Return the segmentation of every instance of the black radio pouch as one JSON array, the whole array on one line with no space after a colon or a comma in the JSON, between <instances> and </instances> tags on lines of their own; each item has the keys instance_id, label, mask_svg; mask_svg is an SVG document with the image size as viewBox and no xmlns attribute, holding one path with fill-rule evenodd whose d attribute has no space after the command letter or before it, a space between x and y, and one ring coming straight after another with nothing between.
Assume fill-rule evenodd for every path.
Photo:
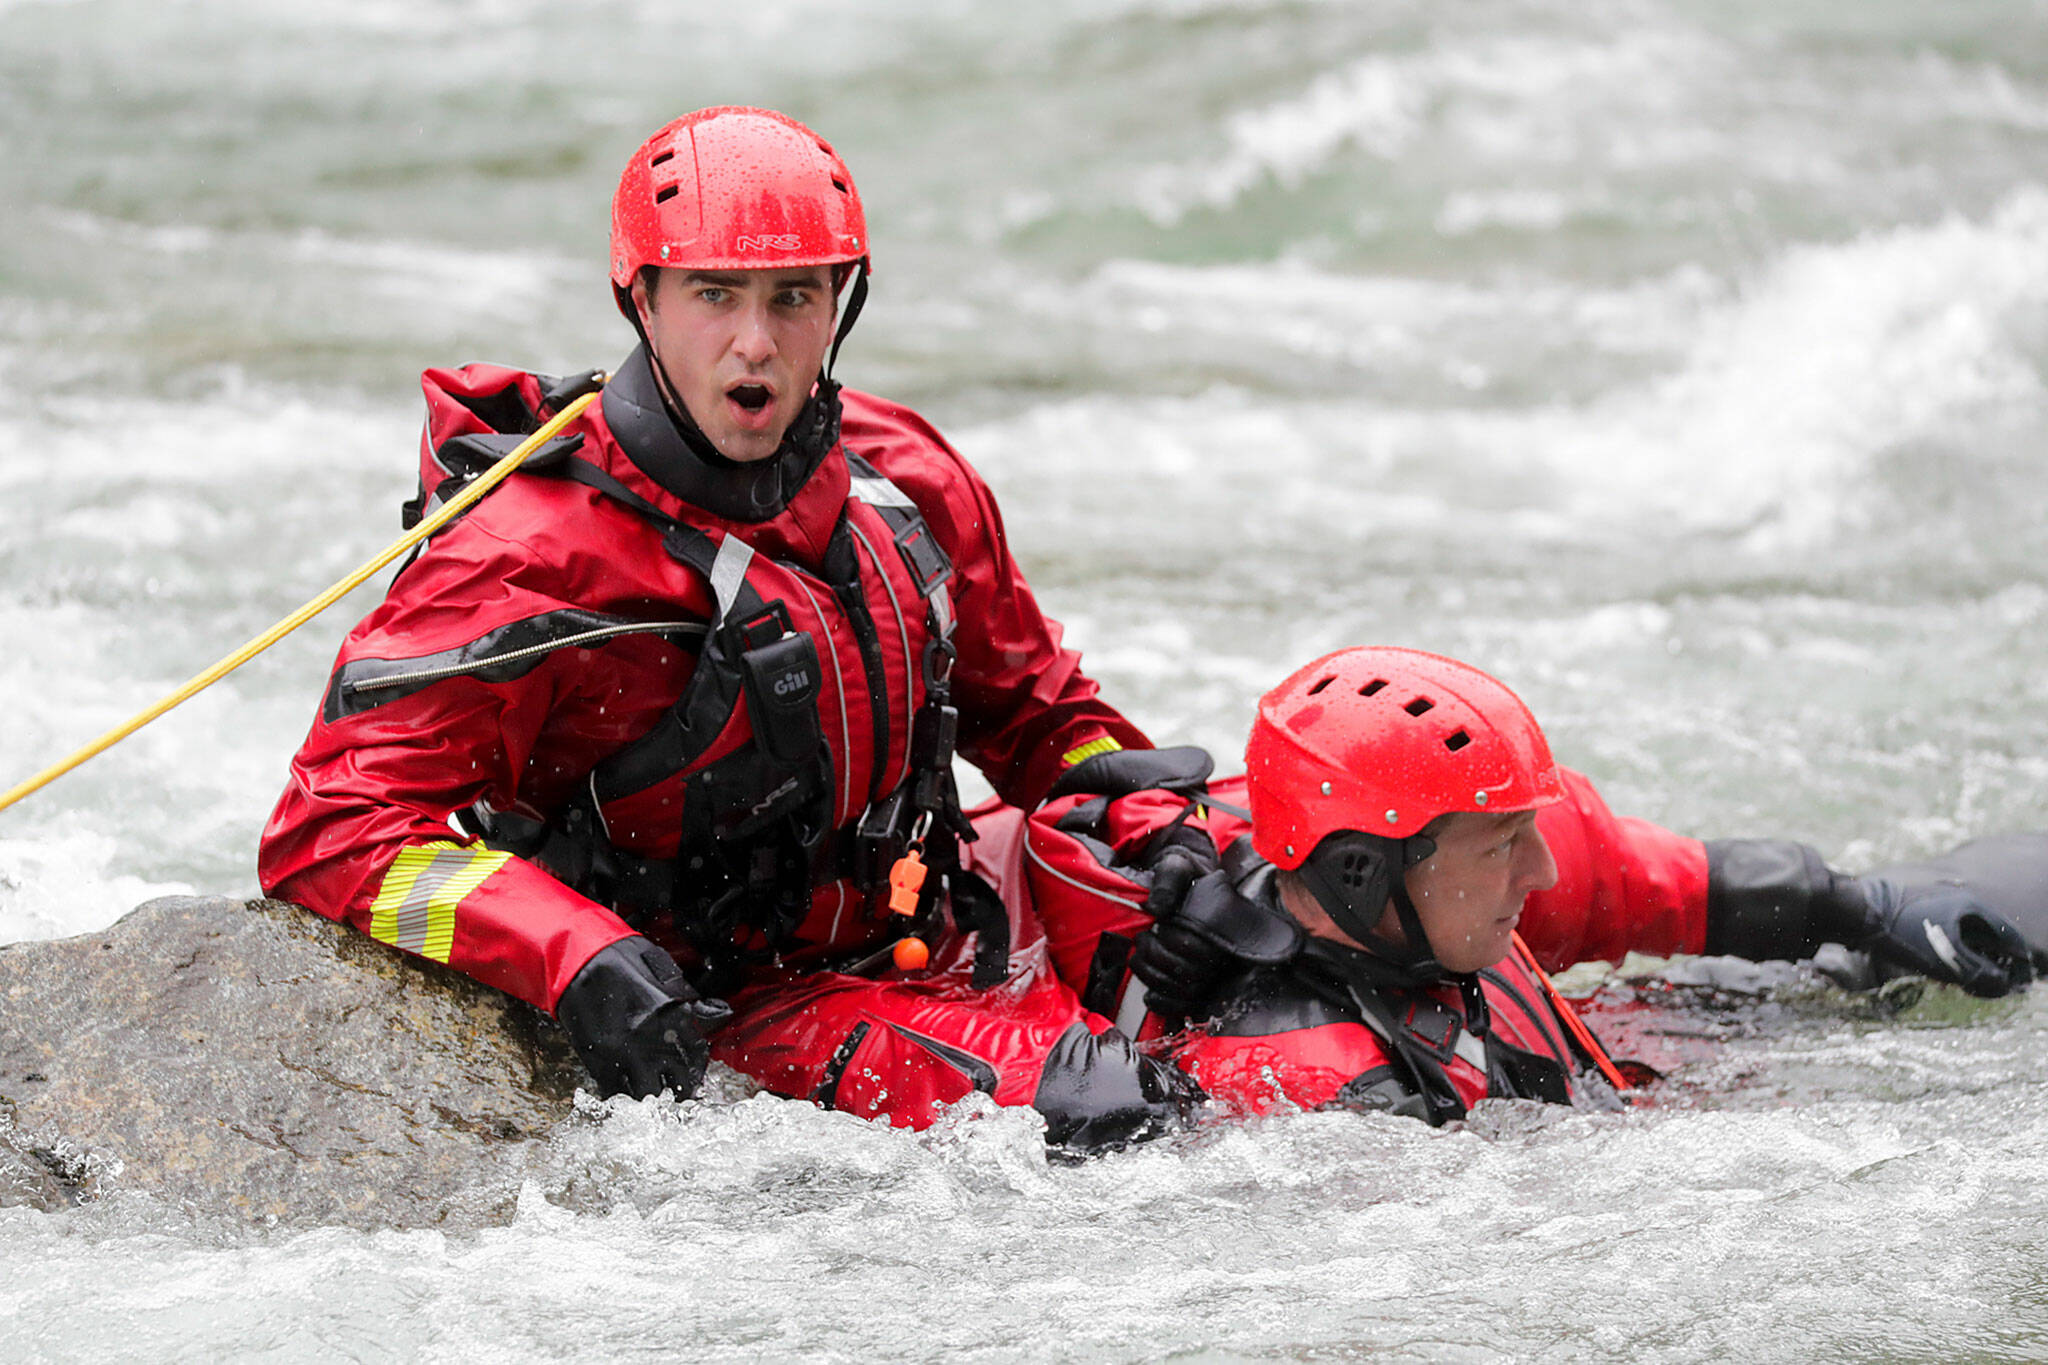
<instances>
[{"instance_id":1,"label":"black radio pouch","mask_svg":"<svg viewBox=\"0 0 2048 1365\"><path fill-rule=\"evenodd\" d=\"M778 601L769 611L739 627L742 647L740 662L749 716L756 741L772 759L795 767L815 757L823 741L816 706L821 684L820 664L815 644L809 633L789 631L786 612Z\"/></svg>"}]
</instances>

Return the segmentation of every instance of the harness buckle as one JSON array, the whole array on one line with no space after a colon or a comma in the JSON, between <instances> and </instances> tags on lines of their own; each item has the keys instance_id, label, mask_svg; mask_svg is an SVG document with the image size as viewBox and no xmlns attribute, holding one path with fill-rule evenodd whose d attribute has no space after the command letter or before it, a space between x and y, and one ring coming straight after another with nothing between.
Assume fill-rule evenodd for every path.
<instances>
[{"instance_id":1,"label":"harness buckle","mask_svg":"<svg viewBox=\"0 0 2048 1365\"><path fill-rule=\"evenodd\" d=\"M946 551L932 535L922 517L913 516L897 532L894 539L922 598L929 599L953 576L954 567Z\"/></svg>"},{"instance_id":2,"label":"harness buckle","mask_svg":"<svg viewBox=\"0 0 2048 1365\"><path fill-rule=\"evenodd\" d=\"M730 626L739 653L743 654L766 647L793 633L793 625L785 603L778 599L769 603L755 615Z\"/></svg>"},{"instance_id":3,"label":"harness buckle","mask_svg":"<svg viewBox=\"0 0 2048 1365\"><path fill-rule=\"evenodd\" d=\"M853 881L864 894L871 894L886 886L889 871L910 847L913 818L909 788L905 783L866 809L856 829L854 842Z\"/></svg>"}]
</instances>

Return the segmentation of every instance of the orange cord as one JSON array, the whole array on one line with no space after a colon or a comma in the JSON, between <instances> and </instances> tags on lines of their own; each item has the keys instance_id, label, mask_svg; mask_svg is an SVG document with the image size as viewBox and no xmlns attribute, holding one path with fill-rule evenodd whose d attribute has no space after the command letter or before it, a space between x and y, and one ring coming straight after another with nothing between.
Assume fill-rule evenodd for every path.
<instances>
[{"instance_id":1,"label":"orange cord","mask_svg":"<svg viewBox=\"0 0 2048 1365\"><path fill-rule=\"evenodd\" d=\"M1564 997L1538 963L1518 932L1513 935L1513 945L1523 964L1533 975L1557 1013L1609 1082L1620 1092L1631 1088L1595 1036L1580 1018L1574 1006Z\"/></svg>"}]
</instances>

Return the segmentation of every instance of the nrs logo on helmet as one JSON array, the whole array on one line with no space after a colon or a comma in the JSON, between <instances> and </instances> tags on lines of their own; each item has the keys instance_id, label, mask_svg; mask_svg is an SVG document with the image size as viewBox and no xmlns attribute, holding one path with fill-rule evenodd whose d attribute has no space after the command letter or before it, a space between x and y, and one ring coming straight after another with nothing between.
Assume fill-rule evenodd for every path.
<instances>
[{"instance_id":1,"label":"nrs logo on helmet","mask_svg":"<svg viewBox=\"0 0 2048 1365\"><path fill-rule=\"evenodd\" d=\"M700 110L673 121L646 140L628 161L613 198L610 275L622 312L634 316L627 294L635 276L647 266L704 271L816 265L847 267L867 265L865 214L850 172L830 144L796 120L772 110L726 106Z\"/></svg>"}]
</instances>

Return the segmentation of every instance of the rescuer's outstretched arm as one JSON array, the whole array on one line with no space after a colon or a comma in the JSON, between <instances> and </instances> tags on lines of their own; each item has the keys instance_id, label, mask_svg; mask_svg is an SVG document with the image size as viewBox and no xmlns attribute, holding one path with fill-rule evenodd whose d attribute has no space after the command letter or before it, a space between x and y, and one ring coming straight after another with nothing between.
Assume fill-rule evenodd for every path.
<instances>
[{"instance_id":1,"label":"rescuer's outstretched arm","mask_svg":"<svg viewBox=\"0 0 2048 1365\"><path fill-rule=\"evenodd\" d=\"M1625 952L1726 954L1757 960L1807 958L1824 942L1865 951L1903 970L1959 985L1978 995L1999 996L2032 980L2030 945L2016 927L1962 883L1919 884L1882 876L1854 877L1829 869L1817 851L1798 843L1774 840L1694 841L1639 820L1615 817L1584 777L1563 769L1568 800L1541 811L1538 823L1561 869L1558 884L1529 897L1521 933L1547 969L1585 960L1618 960Z\"/></svg>"},{"instance_id":2,"label":"rescuer's outstretched arm","mask_svg":"<svg viewBox=\"0 0 2048 1365\"><path fill-rule=\"evenodd\" d=\"M1701 952L1707 931L1707 862L1704 845L1643 820L1615 815L1586 776L1560 767L1566 799L1538 811L1537 824L1558 866L1558 882L1529 896L1520 923L1521 935L1545 970L1558 970L1580 961L1618 961L1631 950L1660 955Z\"/></svg>"},{"instance_id":3,"label":"rescuer's outstretched arm","mask_svg":"<svg viewBox=\"0 0 2048 1365\"><path fill-rule=\"evenodd\" d=\"M2030 982L2034 975L2031 947L2017 928L1964 885L1951 882L1915 885L1880 876L1852 877L1829 868L1815 849L1786 840L1723 840L1705 844L1710 867L1705 951L1758 959L1803 959L1829 941L1863 951L1912 973L1958 985L1978 996L1998 997Z\"/></svg>"}]
</instances>

